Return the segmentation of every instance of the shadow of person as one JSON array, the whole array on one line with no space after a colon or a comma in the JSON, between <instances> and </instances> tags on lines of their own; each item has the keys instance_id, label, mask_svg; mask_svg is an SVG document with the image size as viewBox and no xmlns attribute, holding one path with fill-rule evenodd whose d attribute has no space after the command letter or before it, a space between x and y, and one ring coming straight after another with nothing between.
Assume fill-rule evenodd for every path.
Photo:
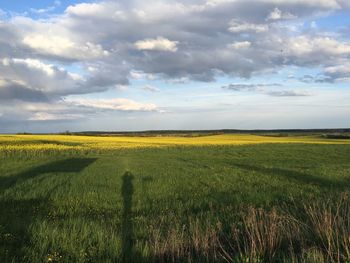
<instances>
[{"instance_id":1,"label":"shadow of person","mask_svg":"<svg viewBox=\"0 0 350 263\"><path fill-rule=\"evenodd\" d=\"M126 263L135 262L150 262L150 259L143 256L135 249L134 244L134 240L135 238L133 222L132 206L134 190L133 180L135 179L134 175L128 171L123 174L122 180L122 186L121 191L123 202L122 220L121 225L122 225L121 234L121 241L122 262L128 262ZM143 194L145 194L144 190L145 184L146 184L153 179L150 177L142 177L141 180L142 188L141 190Z\"/></svg>"},{"instance_id":2,"label":"shadow of person","mask_svg":"<svg viewBox=\"0 0 350 263\"><path fill-rule=\"evenodd\" d=\"M122 258L123 262L133 262L133 238L134 232L133 234L132 213L132 198L134 190L133 186L133 182L134 177L131 172L125 172L122 178L122 186L121 190L123 201L122 224L122 231L121 235L122 243Z\"/></svg>"},{"instance_id":3,"label":"shadow of person","mask_svg":"<svg viewBox=\"0 0 350 263\"><path fill-rule=\"evenodd\" d=\"M35 198L27 199L15 196L6 195L0 198L0 262L23 262L24 258L25 248L31 244L31 238L30 227L37 221L39 221L46 217L52 206L50 199L50 194ZM72 158L68 159L52 162L36 167L7 178L0 178L0 194L13 187L20 187L22 183L37 176L48 173L78 173L97 160L96 158ZM60 185L51 185L51 189L47 189L46 193L52 193L52 190Z\"/></svg>"}]
</instances>

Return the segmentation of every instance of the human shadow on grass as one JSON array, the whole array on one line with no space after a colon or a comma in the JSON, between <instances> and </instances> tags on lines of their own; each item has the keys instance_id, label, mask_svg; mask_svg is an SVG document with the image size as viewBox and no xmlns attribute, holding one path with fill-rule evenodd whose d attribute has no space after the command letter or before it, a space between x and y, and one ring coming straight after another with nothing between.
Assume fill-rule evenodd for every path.
<instances>
[{"instance_id":1,"label":"human shadow on grass","mask_svg":"<svg viewBox=\"0 0 350 263\"><path fill-rule=\"evenodd\" d=\"M150 259L142 256L140 252L135 249L134 244L135 236L134 231L132 206L134 190L133 179L134 181L135 177L130 171L124 173L122 180L122 185L121 190L123 202L123 206L121 226L121 254L122 262L150 262ZM144 177L140 176L141 182L141 191L145 199L146 203L149 197L147 193L147 184L153 180L151 176Z\"/></svg>"},{"instance_id":2,"label":"human shadow on grass","mask_svg":"<svg viewBox=\"0 0 350 263\"><path fill-rule=\"evenodd\" d=\"M350 185L347 180L333 180L326 178L314 175L293 170L278 168L270 168L245 164L233 164L234 166L248 171L252 171L265 174L267 175L282 176L288 179L290 179L304 183L309 184L317 185L326 188L335 188L338 190L343 190L347 189Z\"/></svg>"},{"instance_id":3,"label":"human shadow on grass","mask_svg":"<svg viewBox=\"0 0 350 263\"><path fill-rule=\"evenodd\" d=\"M134 190L133 181L134 177L131 172L126 172L122 178L122 186L121 190L123 201L122 224L122 244L121 242L122 250L122 258L123 262L131 262L133 258L133 240L134 232L133 234L132 213L132 198Z\"/></svg>"},{"instance_id":4,"label":"human shadow on grass","mask_svg":"<svg viewBox=\"0 0 350 263\"><path fill-rule=\"evenodd\" d=\"M50 194L58 185L52 185L51 189L48 189L47 194L38 198L24 199L17 199L4 196L0 201L0 256L1 262L23 262L24 251L25 247L29 245L31 241L31 237L30 228L35 221L39 221L46 217L52 205L50 199ZM68 159L52 162L36 167L7 178L0 178L0 194L12 187L19 186L25 181L47 173L78 173L97 160L93 158L72 158Z\"/></svg>"}]
</instances>

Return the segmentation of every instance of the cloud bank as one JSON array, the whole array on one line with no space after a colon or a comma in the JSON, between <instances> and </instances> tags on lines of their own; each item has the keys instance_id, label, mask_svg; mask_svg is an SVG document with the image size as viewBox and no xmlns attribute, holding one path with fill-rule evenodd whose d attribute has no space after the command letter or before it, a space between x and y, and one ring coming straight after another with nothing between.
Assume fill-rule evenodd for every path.
<instances>
[{"instance_id":1,"label":"cloud bank","mask_svg":"<svg viewBox=\"0 0 350 263\"><path fill-rule=\"evenodd\" d=\"M94 114L92 109L126 111L155 111L160 107L152 103L120 98L88 99L68 99L73 95L86 95L104 92L129 85L131 81L142 79L150 81L159 79L169 83L181 80L199 82L214 82L220 77L246 79L246 84L230 84L226 89L255 92L277 97L307 96L308 92L287 89L271 84L264 84L275 87L270 91L267 86L249 84L249 78L291 67L317 69L320 73L303 78L304 83L350 83L350 40L348 36L349 24L335 30L317 27L314 20L350 10L350 3L345 0L314 0L310 1L288 0L158 0L151 3L139 0L127 1L111 1L105 0L71 5L66 7L64 12L48 15L62 4L58 1L44 9L30 10L40 18L16 14L12 15L3 10L0 19L0 118L16 118L20 120L47 120L80 118L86 114ZM142 90L154 92L160 90L148 83ZM21 110L10 114L9 105L14 103ZM54 107L45 108L46 103L51 103Z\"/></svg>"}]
</instances>

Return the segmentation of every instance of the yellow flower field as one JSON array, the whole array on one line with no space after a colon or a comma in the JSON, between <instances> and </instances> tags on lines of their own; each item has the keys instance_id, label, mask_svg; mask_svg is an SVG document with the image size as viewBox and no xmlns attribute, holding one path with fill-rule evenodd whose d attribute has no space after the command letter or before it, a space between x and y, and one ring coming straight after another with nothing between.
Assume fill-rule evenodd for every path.
<instances>
[{"instance_id":1,"label":"yellow flower field","mask_svg":"<svg viewBox=\"0 0 350 263\"><path fill-rule=\"evenodd\" d=\"M151 136L147 137L135 136L100 136L42 135L0 135L0 152L25 151L59 151L72 150L76 151L103 150L113 150L123 148L138 148L153 147L176 146L199 146L222 145L242 145L253 144L276 143L295 143L318 144L350 144L350 139L329 139L318 136L293 136L279 137L241 134L226 134L224 135L213 135L194 137L172 136Z\"/></svg>"}]
</instances>

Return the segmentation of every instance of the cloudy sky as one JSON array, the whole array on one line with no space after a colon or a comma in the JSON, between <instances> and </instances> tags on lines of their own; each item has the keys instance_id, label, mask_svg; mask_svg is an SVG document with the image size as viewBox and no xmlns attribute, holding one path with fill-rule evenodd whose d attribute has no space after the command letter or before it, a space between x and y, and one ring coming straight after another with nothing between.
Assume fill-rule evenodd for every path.
<instances>
[{"instance_id":1,"label":"cloudy sky","mask_svg":"<svg viewBox=\"0 0 350 263\"><path fill-rule=\"evenodd\" d=\"M64 0L10 1L0 1L0 132L47 132L90 130L206 129L232 128L237 129L312 128L350 127L350 0L342 0L142 0L86 1Z\"/></svg>"}]
</instances>

